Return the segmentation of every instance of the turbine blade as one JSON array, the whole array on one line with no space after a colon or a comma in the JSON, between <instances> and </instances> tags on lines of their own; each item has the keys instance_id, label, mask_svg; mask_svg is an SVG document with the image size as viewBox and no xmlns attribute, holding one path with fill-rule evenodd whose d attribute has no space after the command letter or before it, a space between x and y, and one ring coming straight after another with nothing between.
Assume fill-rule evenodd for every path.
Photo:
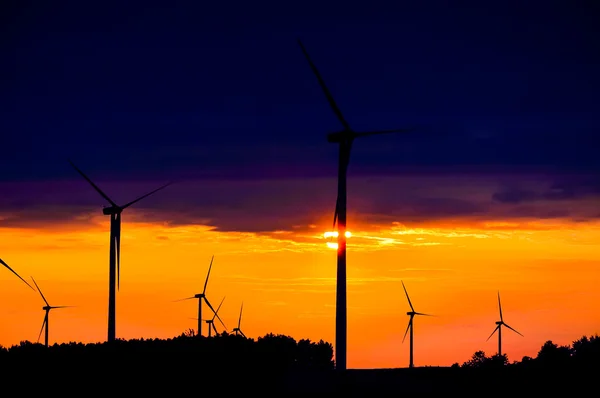
<instances>
[{"instance_id":1,"label":"turbine blade","mask_svg":"<svg viewBox=\"0 0 600 398\"><path fill-rule=\"evenodd\" d=\"M238 329L240 328L241 324L242 315L243 307L243 303L242 301L240 312L238 323Z\"/></svg>"},{"instance_id":2,"label":"turbine blade","mask_svg":"<svg viewBox=\"0 0 600 398\"><path fill-rule=\"evenodd\" d=\"M348 124L332 96L318 70L312 61L302 42L298 38L298 43L313 72L315 75L332 109L346 130L351 130L349 124Z\"/></svg>"},{"instance_id":3,"label":"turbine blade","mask_svg":"<svg viewBox=\"0 0 600 398\"><path fill-rule=\"evenodd\" d=\"M205 282L202 294L206 294L205 293L211 270L214 258L214 255L213 255L210 263L209 268Z\"/></svg>"},{"instance_id":4,"label":"turbine blade","mask_svg":"<svg viewBox=\"0 0 600 398\"><path fill-rule=\"evenodd\" d=\"M495 333L499 328L500 326L499 324L494 330L491 335L490 335L486 341L490 341L489 340Z\"/></svg>"},{"instance_id":5,"label":"turbine blade","mask_svg":"<svg viewBox=\"0 0 600 398\"><path fill-rule=\"evenodd\" d=\"M50 305L44 296L39 287L35 281L35 280L32 276L32 279L37 289L47 306L51 306Z\"/></svg>"},{"instance_id":6,"label":"turbine blade","mask_svg":"<svg viewBox=\"0 0 600 398\"><path fill-rule=\"evenodd\" d=\"M245 338L247 337L245 335L241 330L239 331L241 335Z\"/></svg>"},{"instance_id":7,"label":"turbine blade","mask_svg":"<svg viewBox=\"0 0 600 398\"><path fill-rule=\"evenodd\" d=\"M335 211L334 212L333 226L332 230L335 230L335 228L337 220L339 208L339 195L336 199Z\"/></svg>"},{"instance_id":8,"label":"turbine blade","mask_svg":"<svg viewBox=\"0 0 600 398\"><path fill-rule=\"evenodd\" d=\"M225 329L226 330L228 329L218 314L218 312L222 305L225 299L225 297L223 297L223 298L219 305L214 313L213 320L213 324L214 322L215 317L218 319Z\"/></svg>"},{"instance_id":9,"label":"turbine blade","mask_svg":"<svg viewBox=\"0 0 600 398\"><path fill-rule=\"evenodd\" d=\"M73 308L76 306L52 306L51 309L66 308Z\"/></svg>"},{"instance_id":10,"label":"turbine blade","mask_svg":"<svg viewBox=\"0 0 600 398\"><path fill-rule=\"evenodd\" d=\"M344 169L339 171L342 173L347 173L347 168L348 168L351 149L353 140L352 140L347 143L342 143L341 152L340 154L343 158ZM333 226L333 230L335 230L336 222L338 221L339 213L339 193L336 199L336 204L334 216Z\"/></svg>"},{"instance_id":11,"label":"turbine blade","mask_svg":"<svg viewBox=\"0 0 600 398\"><path fill-rule=\"evenodd\" d=\"M193 296L191 297L183 298L181 299L173 300L173 302L177 302L187 300L197 298Z\"/></svg>"},{"instance_id":12,"label":"turbine blade","mask_svg":"<svg viewBox=\"0 0 600 398\"><path fill-rule=\"evenodd\" d=\"M166 184L142 196L128 203L123 206L121 206L121 209L125 209L130 206L147 197L159 191L172 184L174 182L170 182Z\"/></svg>"},{"instance_id":13,"label":"turbine blade","mask_svg":"<svg viewBox=\"0 0 600 398\"><path fill-rule=\"evenodd\" d=\"M404 284L402 280L401 282L403 287L410 307L413 312L415 311L412 304L406 289Z\"/></svg>"},{"instance_id":14,"label":"turbine blade","mask_svg":"<svg viewBox=\"0 0 600 398\"><path fill-rule=\"evenodd\" d=\"M225 297L224 296L222 300L219 305L220 306L218 306L216 311L214 311L214 315L216 316L218 315L218 311L219 311L224 301ZM214 317L213 318L214 320Z\"/></svg>"},{"instance_id":15,"label":"turbine blade","mask_svg":"<svg viewBox=\"0 0 600 398\"><path fill-rule=\"evenodd\" d=\"M353 142L353 139L350 139L348 142L340 144L343 145L342 150L341 156L345 157L344 158L344 168L343 172L346 173L349 165L350 156Z\"/></svg>"},{"instance_id":16,"label":"turbine blade","mask_svg":"<svg viewBox=\"0 0 600 398\"><path fill-rule=\"evenodd\" d=\"M70 160L68 160L71 165L92 187L106 200L114 207L118 207L118 205L109 198L98 186L94 184L90 178L86 175Z\"/></svg>"},{"instance_id":17,"label":"turbine blade","mask_svg":"<svg viewBox=\"0 0 600 398\"><path fill-rule=\"evenodd\" d=\"M214 315L215 311L216 312L212 305L211 304L205 296L204 299L204 300L208 307L210 308Z\"/></svg>"},{"instance_id":18,"label":"turbine blade","mask_svg":"<svg viewBox=\"0 0 600 398\"><path fill-rule=\"evenodd\" d=\"M378 135L394 133L406 133L411 132L415 130L414 128L405 128L401 129L381 130L378 131L360 132L354 134L354 137L361 137L374 135Z\"/></svg>"},{"instance_id":19,"label":"turbine blade","mask_svg":"<svg viewBox=\"0 0 600 398\"><path fill-rule=\"evenodd\" d=\"M121 289L120 288L120 252L121 230L121 214L115 214L115 232L114 236L115 240L115 250L117 273L117 290Z\"/></svg>"},{"instance_id":20,"label":"turbine blade","mask_svg":"<svg viewBox=\"0 0 600 398\"><path fill-rule=\"evenodd\" d=\"M431 316L435 316L436 315L421 313L415 312L415 315Z\"/></svg>"},{"instance_id":21,"label":"turbine blade","mask_svg":"<svg viewBox=\"0 0 600 398\"><path fill-rule=\"evenodd\" d=\"M15 275L20 279L28 286L33 290L35 291L35 289L24 279L15 271L5 262L1 259L0 260L0 264L1 264L4 266Z\"/></svg>"},{"instance_id":22,"label":"turbine blade","mask_svg":"<svg viewBox=\"0 0 600 398\"><path fill-rule=\"evenodd\" d=\"M405 333L403 337L402 343L404 342L406 337L409 330L412 325L413 317L411 317L407 326Z\"/></svg>"},{"instance_id":23,"label":"turbine blade","mask_svg":"<svg viewBox=\"0 0 600 398\"><path fill-rule=\"evenodd\" d=\"M525 337L522 334L515 329L508 325L509 324L503 323L504 326L510 329L523 337Z\"/></svg>"},{"instance_id":24,"label":"turbine blade","mask_svg":"<svg viewBox=\"0 0 600 398\"><path fill-rule=\"evenodd\" d=\"M498 290L498 303L499 307L500 321L503 322L502 307L501 309L500 295Z\"/></svg>"},{"instance_id":25,"label":"turbine blade","mask_svg":"<svg viewBox=\"0 0 600 398\"><path fill-rule=\"evenodd\" d=\"M43 331L45 326L46 326L48 317L48 312L45 313L47 314L45 314L41 329L40 330L37 341L39 344L39 340Z\"/></svg>"}]
</instances>

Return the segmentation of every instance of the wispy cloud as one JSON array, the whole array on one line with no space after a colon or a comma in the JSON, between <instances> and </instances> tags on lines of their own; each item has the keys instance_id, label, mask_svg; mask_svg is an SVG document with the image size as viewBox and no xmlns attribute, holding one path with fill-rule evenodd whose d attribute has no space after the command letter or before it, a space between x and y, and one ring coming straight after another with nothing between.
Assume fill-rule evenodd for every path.
<instances>
[{"instance_id":1,"label":"wispy cloud","mask_svg":"<svg viewBox=\"0 0 600 398\"><path fill-rule=\"evenodd\" d=\"M437 233L419 226L433 222L440 224L454 223L458 220L488 224L491 229L494 222L510 221L521 224L533 219L544 220L567 219L580 222L599 218L596 201L600 193L595 180L581 177L567 183L557 177L513 176L457 176L450 178L429 175L417 176L353 177L349 183L349 229L377 230L377 226L395 225L395 236L379 236L373 233L357 234L353 240L359 246L369 240L382 246L407 244L407 235L431 238ZM162 223L171 226L204 225L215 231L266 234L275 239L293 241L286 250L301 250L303 244L313 243L319 233L332 223L336 191L335 178L308 178L302 179L235 180L211 180L181 181L137 203L122 214L124 222ZM0 227L38 228L43 227L79 228L97 221L105 202L84 180L49 182L0 183L4 195L0 199ZM118 202L131 200L164 182L97 182ZM456 231L453 236L444 233L444 238L467 237L468 231ZM508 179L514 188L519 182L527 187L526 193L518 187L506 192ZM444 244L430 240L424 242L410 241L412 245ZM475 237L485 238L485 234L478 233Z\"/></svg>"}]
</instances>

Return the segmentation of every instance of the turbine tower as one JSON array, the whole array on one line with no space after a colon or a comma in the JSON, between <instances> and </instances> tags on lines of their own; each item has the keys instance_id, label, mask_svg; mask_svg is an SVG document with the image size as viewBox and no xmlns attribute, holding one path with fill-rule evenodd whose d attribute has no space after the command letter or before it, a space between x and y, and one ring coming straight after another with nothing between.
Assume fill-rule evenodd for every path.
<instances>
[{"instance_id":1,"label":"turbine tower","mask_svg":"<svg viewBox=\"0 0 600 398\"><path fill-rule=\"evenodd\" d=\"M96 184L76 166L73 162L69 161L72 167L111 205L103 207L103 215L110 215L110 232L109 255L109 296L108 319L108 342L113 342L116 338L116 290L119 289L120 281L120 251L121 229L121 214L125 209L171 184L170 182L124 205L119 206L102 191Z\"/></svg>"},{"instance_id":2,"label":"turbine tower","mask_svg":"<svg viewBox=\"0 0 600 398\"><path fill-rule=\"evenodd\" d=\"M502 354L502 332L501 327L504 326L509 329L524 337L522 334L507 324L503 321L503 317L500 299L500 295L498 290L498 304L499 308L500 320L495 322L497 326L496 327L492 333L488 338L486 341L490 341L488 340L493 336L496 331L498 332L498 355L501 356Z\"/></svg>"},{"instance_id":3,"label":"turbine tower","mask_svg":"<svg viewBox=\"0 0 600 398\"><path fill-rule=\"evenodd\" d=\"M39 293L44 301L46 305L42 308L45 312L43 323L37 340L39 342L42 332L45 331L45 346L48 347L49 343L49 314L51 309L64 308L69 308L73 306L50 306L50 305L44 296L41 290L35 281L33 277L31 277Z\"/></svg>"},{"instance_id":4,"label":"turbine tower","mask_svg":"<svg viewBox=\"0 0 600 398\"><path fill-rule=\"evenodd\" d=\"M409 369L414 367L413 355L414 349L414 333L413 329L414 325L414 320L413 320L416 315L429 316L433 315L423 313L419 313L415 311L403 282L401 280L411 311L405 313L410 316L409 322L402 341L403 343L410 329L409 344L410 342L409 353Z\"/></svg>"},{"instance_id":5,"label":"turbine tower","mask_svg":"<svg viewBox=\"0 0 600 398\"><path fill-rule=\"evenodd\" d=\"M214 313L213 317L210 319L205 320L205 321L208 325L208 337L212 337L212 330L214 329L216 334L218 332L215 325L214 324L215 317L219 319L219 320L225 329L226 331L227 329L225 325L218 315L218 312L225 298L224 296L223 298L217 309Z\"/></svg>"},{"instance_id":6,"label":"turbine tower","mask_svg":"<svg viewBox=\"0 0 600 398\"><path fill-rule=\"evenodd\" d=\"M367 136L393 133L408 132L414 129L401 129L361 132L356 132L351 128L338 107L325 83L301 41L298 38L298 43L333 111L343 126L341 131L328 134L327 138L330 143L339 144L337 197L333 223L334 230L337 222L337 239L338 243L337 254L336 311L335 356L336 369L345 371L347 360L347 309L346 286L346 228L347 170L352 144L355 138Z\"/></svg>"},{"instance_id":7,"label":"turbine tower","mask_svg":"<svg viewBox=\"0 0 600 398\"><path fill-rule=\"evenodd\" d=\"M15 271L4 261L1 259L0 258L0 263L20 279L28 286L33 290L35 291L35 289L24 279Z\"/></svg>"},{"instance_id":8,"label":"turbine tower","mask_svg":"<svg viewBox=\"0 0 600 398\"><path fill-rule=\"evenodd\" d=\"M197 333L200 337L202 335L201 331L202 327L201 328L202 322L202 302L204 301L213 313L213 314L217 314L213 307L208 300L206 296L206 290L214 258L214 255L213 255L210 263L207 275L203 289L202 293L199 293L193 296L182 299L175 301L180 301L192 299L198 299L198 317L196 318L198 322L197 327ZM223 323L219 316L216 315L220 322Z\"/></svg>"},{"instance_id":9,"label":"turbine tower","mask_svg":"<svg viewBox=\"0 0 600 398\"><path fill-rule=\"evenodd\" d=\"M241 329L241 323L243 307L243 303L242 301L240 312L238 323L237 327L233 329L233 331L236 335L240 335L246 338L246 336L245 335Z\"/></svg>"}]
</instances>

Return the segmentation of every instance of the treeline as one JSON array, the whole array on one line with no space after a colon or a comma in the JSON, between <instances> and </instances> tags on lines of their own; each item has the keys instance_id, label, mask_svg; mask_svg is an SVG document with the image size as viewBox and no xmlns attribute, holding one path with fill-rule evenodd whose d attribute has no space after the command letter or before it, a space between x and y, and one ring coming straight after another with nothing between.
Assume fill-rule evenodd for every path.
<instances>
[{"instance_id":1,"label":"treeline","mask_svg":"<svg viewBox=\"0 0 600 398\"><path fill-rule=\"evenodd\" d=\"M146 391L152 391L153 385L163 387L167 385L179 386L200 383L214 379L223 379L224 375L242 377L246 383L261 384L268 383L274 386L286 381L288 375L315 373L321 374L334 368L332 344L322 340L315 342L305 339L297 341L290 336L269 333L255 340L226 332L209 337L197 336L192 329L176 337L165 339L136 339L87 344L75 342L56 344L46 347L42 344L24 341L9 348L0 347L0 368L10 372L2 375L8 378L15 377L21 379L25 374L29 378L54 384L65 375L79 383L103 388L108 383L135 385Z\"/></svg>"},{"instance_id":2,"label":"treeline","mask_svg":"<svg viewBox=\"0 0 600 398\"><path fill-rule=\"evenodd\" d=\"M68 343L49 346L25 341L9 348L0 347L0 381L4 386L19 385L29 393L55 391L63 396L96 395L100 393L133 393L137 395L166 395L176 397L189 394L220 392L227 394L235 393L294 393L313 394L336 393L373 396L377 392L430 393L465 393L501 387L525 394L557 393L563 391L585 390L594 384L600 367L600 337L596 335L590 337L584 336L568 346L559 346L550 341L543 344L535 358L526 356L521 361L509 362L506 355L487 356L483 351L476 351L470 360L447 367L428 367L370 370L352 370L342 373L334 372L333 349L331 344L323 341L315 342L305 339L297 341L293 338L285 335L268 334L255 340L232 334L224 333L210 337L196 336L191 330L174 338L118 340L112 343Z\"/></svg>"},{"instance_id":3,"label":"treeline","mask_svg":"<svg viewBox=\"0 0 600 398\"><path fill-rule=\"evenodd\" d=\"M506 368L546 370L553 369L565 370L566 369L583 369L600 368L600 338L597 334L589 337L585 336L575 341L570 345L560 346L549 340L544 343L538 352L536 357L524 356L521 361L510 362L506 354L499 355L487 356L484 351L478 351L473 354L472 358L461 365L456 363L451 366L455 368L490 369Z\"/></svg>"}]
</instances>

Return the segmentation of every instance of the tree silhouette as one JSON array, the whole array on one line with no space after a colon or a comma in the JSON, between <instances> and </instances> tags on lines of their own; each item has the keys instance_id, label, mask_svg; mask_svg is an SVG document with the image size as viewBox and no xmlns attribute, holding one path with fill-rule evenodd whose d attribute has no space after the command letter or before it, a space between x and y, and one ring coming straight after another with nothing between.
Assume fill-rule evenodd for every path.
<instances>
[{"instance_id":1,"label":"tree silhouette","mask_svg":"<svg viewBox=\"0 0 600 398\"><path fill-rule=\"evenodd\" d=\"M544 343L535 358L524 356L520 362L509 363L506 355L486 356L485 351L476 351L469 360L461 365L457 362L450 367L425 367L395 370L407 372L395 374L387 370L367 371L350 369L343 373L334 372L333 347L329 342L304 339L297 341L290 336L270 333L254 339L225 332L209 337L197 335L192 328L171 339L118 339L110 343L90 343L70 342L46 347L42 344L25 341L8 348L0 346L0 366L3 370L3 380L14 382L35 379L35 386L66 386L59 379L69 374L69 381L96 389L106 386L107 390L126 382L135 387L136 394L156 394L156 385L166 386L169 395L183 395L190 388L197 388L197 384L228 377L236 382L226 385L227 389L246 393L255 389L263 393L344 393L373 395L375 391L389 392L399 389L412 392L435 391L443 393L494 388L500 379L503 387L538 394L542 391L556 392L561 385L572 389L584 387L596 379L581 377L589 371L597 371L600 357L600 340L598 336L585 336L573 342L571 346L559 346L550 341ZM181 385L182 392L178 394L172 390Z\"/></svg>"},{"instance_id":2,"label":"tree silhouette","mask_svg":"<svg viewBox=\"0 0 600 398\"><path fill-rule=\"evenodd\" d=\"M559 366L563 367L567 365L571 357L571 348L568 346L559 346L552 342L553 341L547 340L543 345L538 353L537 358L536 357L538 363L543 366Z\"/></svg>"}]
</instances>

